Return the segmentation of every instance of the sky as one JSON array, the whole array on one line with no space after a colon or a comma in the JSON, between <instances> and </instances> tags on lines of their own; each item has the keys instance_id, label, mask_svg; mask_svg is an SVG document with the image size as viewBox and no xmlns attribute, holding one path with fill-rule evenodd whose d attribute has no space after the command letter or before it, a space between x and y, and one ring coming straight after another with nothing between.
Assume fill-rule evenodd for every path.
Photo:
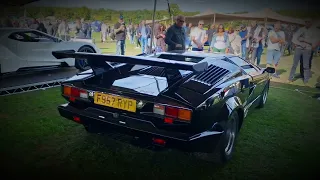
<instances>
[{"instance_id":1,"label":"sky","mask_svg":"<svg viewBox=\"0 0 320 180\"><path fill-rule=\"evenodd\" d=\"M248 11L249 12L257 11L266 8L270 8L274 10L285 9L305 9L318 8L318 5L313 5L307 0L300 1L296 0L231 0L169 0L170 3L174 3L178 4L181 10L186 11L197 11L204 12L210 10L210 9L214 11L219 12L227 13ZM40 1L32 3L26 6L45 6L68 7L78 7L85 6L89 8L102 8L118 10L127 10L148 9L153 10L154 0L54 0L56 1L48 0L40 0ZM157 0L157 10L163 10L167 9L167 0Z\"/></svg>"}]
</instances>

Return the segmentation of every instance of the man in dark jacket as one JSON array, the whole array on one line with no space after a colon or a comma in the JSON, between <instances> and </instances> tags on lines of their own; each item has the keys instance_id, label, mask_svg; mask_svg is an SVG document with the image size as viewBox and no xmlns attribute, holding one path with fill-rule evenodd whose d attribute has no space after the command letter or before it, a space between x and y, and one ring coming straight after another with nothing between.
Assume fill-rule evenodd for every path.
<instances>
[{"instance_id":1,"label":"man in dark jacket","mask_svg":"<svg viewBox=\"0 0 320 180\"><path fill-rule=\"evenodd\" d=\"M181 50L185 50L185 33L186 33L183 28L183 25L185 21L185 17L183 16L178 16L177 15L175 24L174 24L168 28L168 29L165 36L165 42L168 46L168 51Z\"/></svg>"},{"instance_id":2,"label":"man in dark jacket","mask_svg":"<svg viewBox=\"0 0 320 180\"><path fill-rule=\"evenodd\" d=\"M123 16L121 15L119 19L118 23L115 24L114 27L115 38L117 42L116 43L116 54L119 55L124 55L125 53L125 48L126 32L126 27L125 25Z\"/></svg>"}]
</instances>

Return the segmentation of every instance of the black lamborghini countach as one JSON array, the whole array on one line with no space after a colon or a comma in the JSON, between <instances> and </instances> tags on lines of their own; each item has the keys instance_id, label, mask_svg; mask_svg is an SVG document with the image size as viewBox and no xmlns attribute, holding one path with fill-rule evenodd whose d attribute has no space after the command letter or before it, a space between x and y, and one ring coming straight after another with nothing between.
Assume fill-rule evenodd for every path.
<instances>
[{"instance_id":1,"label":"black lamborghini countach","mask_svg":"<svg viewBox=\"0 0 320 180\"><path fill-rule=\"evenodd\" d=\"M148 55L124 56L79 53L72 51L56 51L52 54L57 58L74 58L86 60L91 69L78 74L62 83L62 96L69 102L58 107L60 115L83 125L86 131L93 133L112 132L123 134L134 139L148 143L152 146L160 146L164 148L174 148L204 157L206 160L224 163L231 159L236 139L249 109L253 107L263 107L267 101L270 79L275 70L274 68L260 68L234 55L226 54L218 54L199 52L170 52Z\"/></svg>"}]
</instances>

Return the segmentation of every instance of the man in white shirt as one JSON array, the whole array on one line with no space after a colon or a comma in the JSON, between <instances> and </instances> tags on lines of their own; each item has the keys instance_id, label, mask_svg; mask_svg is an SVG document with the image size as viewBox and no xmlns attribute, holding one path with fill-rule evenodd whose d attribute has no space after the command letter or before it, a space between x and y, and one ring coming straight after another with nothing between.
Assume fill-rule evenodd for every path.
<instances>
[{"instance_id":1,"label":"man in white shirt","mask_svg":"<svg viewBox=\"0 0 320 180\"><path fill-rule=\"evenodd\" d=\"M281 31L281 26L280 22L278 22L274 24L274 30L271 30L268 35L268 39L267 58L267 66L272 66L276 69L280 60L282 54L281 51L281 47L284 45L285 41L285 35L283 31ZM279 78L279 75L276 73L274 73L273 77Z\"/></svg>"},{"instance_id":2,"label":"man in white shirt","mask_svg":"<svg viewBox=\"0 0 320 180\"><path fill-rule=\"evenodd\" d=\"M198 24L198 27L195 27L193 31L191 32L192 46L192 51L203 51L205 42L207 41L208 37L207 33L206 32L203 28L204 24L204 21L200 20Z\"/></svg>"}]
</instances>

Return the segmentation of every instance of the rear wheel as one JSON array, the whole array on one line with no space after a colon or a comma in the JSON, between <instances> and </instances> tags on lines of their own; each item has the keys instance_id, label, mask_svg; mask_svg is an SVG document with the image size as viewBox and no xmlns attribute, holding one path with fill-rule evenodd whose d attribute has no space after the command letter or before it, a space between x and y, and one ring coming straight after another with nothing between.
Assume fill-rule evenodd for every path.
<instances>
[{"instance_id":1,"label":"rear wheel","mask_svg":"<svg viewBox=\"0 0 320 180\"><path fill-rule=\"evenodd\" d=\"M88 65L87 60L81 59L75 59L75 67L81 71L84 71L90 69L90 67ZM78 52L91 53L95 53L94 49L92 47L88 46L85 46L81 47L78 51Z\"/></svg>"},{"instance_id":2,"label":"rear wheel","mask_svg":"<svg viewBox=\"0 0 320 180\"><path fill-rule=\"evenodd\" d=\"M196 153L196 157L197 156L206 161L208 161L216 163L223 164L230 160L232 157L236 140L239 130L239 118L238 114L235 110L230 116L228 120L225 125L225 130L215 151L216 152L210 153Z\"/></svg>"},{"instance_id":3,"label":"rear wheel","mask_svg":"<svg viewBox=\"0 0 320 180\"><path fill-rule=\"evenodd\" d=\"M265 105L267 101L269 88L269 82L268 82L260 98L258 108L263 108Z\"/></svg>"}]
</instances>

